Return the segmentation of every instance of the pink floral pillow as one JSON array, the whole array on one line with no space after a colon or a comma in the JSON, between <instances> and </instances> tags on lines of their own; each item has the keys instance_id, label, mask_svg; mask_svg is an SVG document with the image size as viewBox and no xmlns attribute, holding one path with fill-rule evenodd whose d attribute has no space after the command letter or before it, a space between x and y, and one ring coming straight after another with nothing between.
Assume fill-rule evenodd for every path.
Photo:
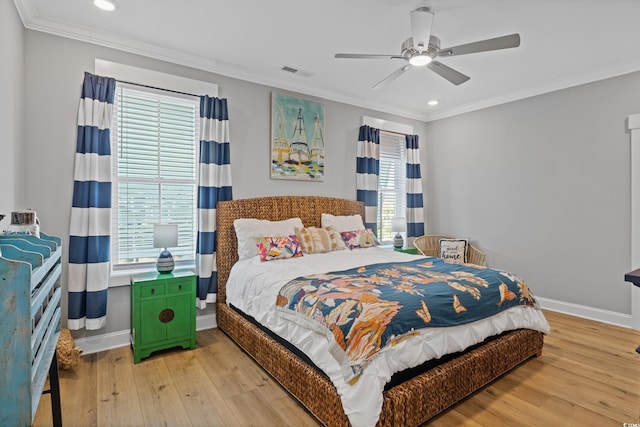
<instances>
[{"instance_id":1,"label":"pink floral pillow","mask_svg":"<svg viewBox=\"0 0 640 427\"><path fill-rule=\"evenodd\" d=\"M300 244L296 235L290 235L288 236L273 236L259 237L255 238L256 244L261 262L278 259L282 259L303 256Z\"/></svg>"},{"instance_id":2,"label":"pink floral pillow","mask_svg":"<svg viewBox=\"0 0 640 427\"><path fill-rule=\"evenodd\" d=\"M349 231L344 231L340 233L348 248L351 249L371 247L376 246L378 243L376 237L373 233L371 229L363 229L359 230Z\"/></svg>"}]
</instances>

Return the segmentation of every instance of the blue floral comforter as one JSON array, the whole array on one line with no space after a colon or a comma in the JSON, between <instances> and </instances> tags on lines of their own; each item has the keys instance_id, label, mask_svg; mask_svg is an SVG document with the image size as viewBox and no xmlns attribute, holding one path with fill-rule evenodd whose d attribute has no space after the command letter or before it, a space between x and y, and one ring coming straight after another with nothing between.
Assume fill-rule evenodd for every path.
<instances>
[{"instance_id":1,"label":"blue floral comforter","mask_svg":"<svg viewBox=\"0 0 640 427\"><path fill-rule=\"evenodd\" d=\"M525 306L539 308L527 285L513 274L472 264L449 264L438 258L421 258L413 261L375 264L341 271L296 278L281 288L275 305L279 313L326 336L330 340L329 349L343 366L343 374L351 383L355 382L370 360L386 347L391 346L416 333L420 328L453 326L467 323L491 316L505 310Z\"/></svg>"}]
</instances>

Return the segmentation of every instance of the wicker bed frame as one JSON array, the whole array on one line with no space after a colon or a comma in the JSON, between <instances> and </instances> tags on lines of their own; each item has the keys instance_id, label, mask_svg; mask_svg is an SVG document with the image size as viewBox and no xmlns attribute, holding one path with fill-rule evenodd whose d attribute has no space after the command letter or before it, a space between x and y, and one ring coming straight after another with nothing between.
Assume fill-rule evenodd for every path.
<instances>
[{"instance_id":1,"label":"wicker bed frame","mask_svg":"<svg viewBox=\"0 0 640 427\"><path fill-rule=\"evenodd\" d=\"M349 422L344 412L337 391L327 377L320 373L226 304L226 282L231 268L237 260L237 241L232 221L238 218L251 218L281 220L293 217L300 217L306 226L320 226L321 212L339 215L365 214L361 202L336 198L303 196L281 196L228 201L219 203L217 209L217 266L218 274L217 319L218 326L236 342L287 390L303 404L319 421L328 426L348 426ZM456 357L385 391L382 412L378 422L378 426L415 426L424 422L527 359L541 353L543 344L543 333L530 330L516 330L503 335Z\"/></svg>"}]
</instances>

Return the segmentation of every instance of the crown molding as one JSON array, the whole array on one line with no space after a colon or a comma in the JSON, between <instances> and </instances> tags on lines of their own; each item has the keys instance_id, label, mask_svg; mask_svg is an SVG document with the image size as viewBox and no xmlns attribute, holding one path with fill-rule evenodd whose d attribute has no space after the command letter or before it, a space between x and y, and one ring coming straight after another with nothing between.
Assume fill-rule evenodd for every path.
<instances>
[{"instance_id":1,"label":"crown molding","mask_svg":"<svg viewBox=\"0 0 640 427\"><path fill-rule=\"evenodd\" d=\"M27 24L36 16L36 10L35 5L32 0L13 0L14 5L22 22L24 27L27 28Z\"/></svg>"},{"instance_id":2,"label":"crown molding","mask_svg":"<svg viewBox=\"0 0 640 427\"><path fill-rule=\"evenodd\" d=\"M640 71L640 60L636 60L628 63L614 65L606 69L595 72L585 73L570 79L558 80L542 86L523 91L514 92L505 96L491 98L478 102L471 103L448 109L443 110L426 116L425 121L434 121L495 106L512 102L582 85L592 83L610 78L617 77L634 72Z\"/></svg>"}]
</instances>

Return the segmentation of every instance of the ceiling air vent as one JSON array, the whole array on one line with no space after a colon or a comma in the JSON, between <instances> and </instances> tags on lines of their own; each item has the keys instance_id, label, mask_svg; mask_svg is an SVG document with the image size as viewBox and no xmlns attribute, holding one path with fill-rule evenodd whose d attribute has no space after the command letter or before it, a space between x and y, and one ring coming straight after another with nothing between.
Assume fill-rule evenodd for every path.
<instances>
[{"instance_id":1,"label":"ceiling air vent","mask_svg":"<svg viewBox=\"0 0 640 427\"><path fill-rule=\"evenodd\" d=\"M281 69L281 70L294 74L305 77L309 77L313 75L313 73L295 68L290 66L284 65Z\"/></svg>"}]
</instances>

